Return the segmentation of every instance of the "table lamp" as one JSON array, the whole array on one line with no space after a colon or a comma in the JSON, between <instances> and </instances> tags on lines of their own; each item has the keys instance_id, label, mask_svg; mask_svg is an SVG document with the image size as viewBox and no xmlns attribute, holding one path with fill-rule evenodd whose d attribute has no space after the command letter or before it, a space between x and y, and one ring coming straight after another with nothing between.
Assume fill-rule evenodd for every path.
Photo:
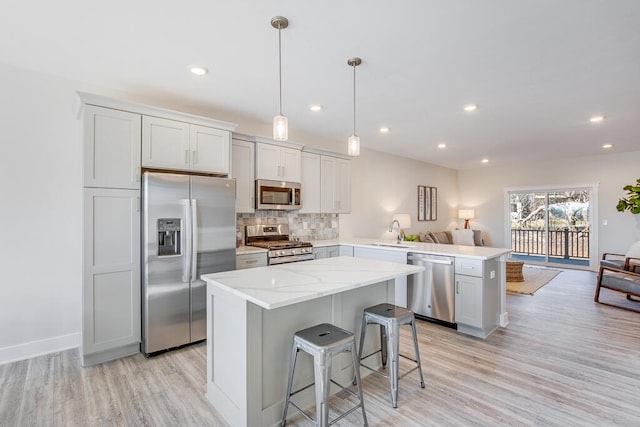
<instances>
[{"instance_id":1,"label":"table lamp","mask_svg":"<svg viewBox=\"0 0 640 427\"><path fill-rule=\"evenodd\" d=\"M459 219L464 219L464 229L470 229L470 227L469 223L470 219L475 219L475 213L474 209L459 209L458 214Z\"/></svg>"}]
</instances>

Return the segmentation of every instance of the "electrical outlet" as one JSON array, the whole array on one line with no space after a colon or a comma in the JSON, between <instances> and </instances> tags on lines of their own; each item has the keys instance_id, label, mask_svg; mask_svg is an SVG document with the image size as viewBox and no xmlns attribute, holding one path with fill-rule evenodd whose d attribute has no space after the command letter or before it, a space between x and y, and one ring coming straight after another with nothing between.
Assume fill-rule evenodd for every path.
<instances>
[{"instance_id":1,"label":"electrical outlet","mask_svg":"<svg viewBox=\"0 0 640 427\"><path fill-rule=\"evenodd\" d=\"M490 278L493 279L495 278L495 270L491 270L490 273Z\"/></svg>"}]
</instances>

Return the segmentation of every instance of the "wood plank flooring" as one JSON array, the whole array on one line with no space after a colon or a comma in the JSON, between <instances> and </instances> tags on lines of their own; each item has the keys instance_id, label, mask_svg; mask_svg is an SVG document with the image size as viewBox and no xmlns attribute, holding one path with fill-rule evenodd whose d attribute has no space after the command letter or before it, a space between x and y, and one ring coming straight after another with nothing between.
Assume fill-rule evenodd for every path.
<instances>
[{"instance_id":1,"label":"wood plank flooring","mask_svg":"<svg viewBox=\"0 0 640 427\"><path fill-rule=\"evenodd\" d=\"M566 269L532 296L509 294L507 304L511 323L508 328L499 330L485 340L469 337L427 322L418 321L419 344L427 388L421 390L416 372L400 380L398 409L391 407L386 379L370 375L363 380L367 414L370 426L640 426L640 314L593 303L595 273ZM148 359L138 355L88 368L81 368L77 349L0 366L0 426L226 426L225 420L205 400L206 345L200 344ZM355 412L336 424L340 426L361 425L361 412ZM292 409L289 426L311 425ZM349 399L341 393L331 400L335 408L346 407ZM411 354L410 334L402 332L402 351ZM624 302L624 295L603 290L602 298Z\"/></svg>"}]
</instances>

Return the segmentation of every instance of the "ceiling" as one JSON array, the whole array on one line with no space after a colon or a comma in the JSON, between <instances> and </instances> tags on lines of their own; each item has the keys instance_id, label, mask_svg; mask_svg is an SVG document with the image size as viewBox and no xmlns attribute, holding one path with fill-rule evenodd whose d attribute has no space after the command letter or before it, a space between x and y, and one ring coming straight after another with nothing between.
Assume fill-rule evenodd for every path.
<instances>
[{"instance_id":1,"label":"ceiling","mask_svg":"<svg viewBox=\"0 0 640 427\"><path fill-rule=\"evenodd\" d=\"M353 133L353 69L346 64L349 57L360 56L363 62L357 69L357 130L364 150L373 149L457 169L480 168L483 157L492 165L553 157L557 158L640 150L640 0L402 0L331 0L319 1L283 0L172 1L160 0L65 0L51 1L8 0L0 16L0 62L65 77L103 87L156 98L264 122L265 133L269 132L271 118L278 113L278 31L271 27L270 19L278 14L289 18L289 27L282 31L283 114L289 117L290 139L302 143L305 134L342 143ZM196 77L189 73L189 65L200 64L211 70L206 76ZM607 119L594 125L588 118L601 114ZM464 104L478 104L476 112L464 112ZM310 104L324 105L320 113L311 113ZM378 131L383 125L391 129L386 135ZM614 145L606 151L602 147L606 142Z\"/></svg>"}]
</instances>

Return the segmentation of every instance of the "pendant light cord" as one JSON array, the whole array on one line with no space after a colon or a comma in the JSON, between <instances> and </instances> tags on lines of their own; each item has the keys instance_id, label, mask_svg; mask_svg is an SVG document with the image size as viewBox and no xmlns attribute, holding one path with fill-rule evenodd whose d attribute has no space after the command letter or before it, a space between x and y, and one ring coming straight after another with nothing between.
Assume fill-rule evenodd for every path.
<instances>
[{"instance_id":1,"label":"pendant light cord","mask_svg":"<svg viewBox=\"0 0 640 427\"><path fill-rule=\"evenodd\" d=\"M279 45L279 115L282 116L282 81L281 50L281 29L279 25L278 29Z\"/></svg>"},{"instance_id":2,"label":"pendant light cord","mask_svg":"<svg viewBox=\"0 0 640 427\"><path fill-rule=\"evenodd\" d=\"M356 136L356 66L354 63L353 68L353 135Z\"/></svg>"}]
</instances>

